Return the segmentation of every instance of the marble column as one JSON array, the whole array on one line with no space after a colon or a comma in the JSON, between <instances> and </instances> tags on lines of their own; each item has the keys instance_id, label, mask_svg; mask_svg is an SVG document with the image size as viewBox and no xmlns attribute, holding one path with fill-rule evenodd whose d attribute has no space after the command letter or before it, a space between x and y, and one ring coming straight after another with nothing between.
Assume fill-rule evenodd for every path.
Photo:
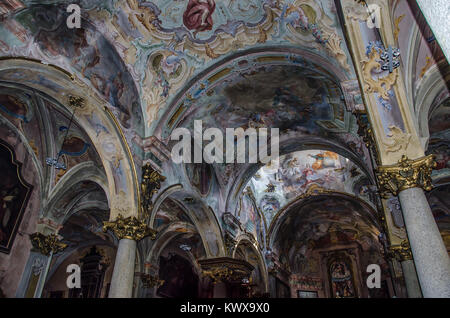
<instances>
[{"instance_id":1,"label":"marble column","mask_svg":"<svg viewBox=\"0 0 450 318\"><path fill-rule=\"evenodd\" d=\"M401 262L401 264L403 273L408 296L408 298L422 298L422 294L417 276L413 260L405 260Z\"/></svg>"},{"instance_id":2,"label":"marble column","mask_svg":"<svg viewBox=\"0 0 450 318\"><path fill-rule=\"evenodd\" d=\"M62 238L55 233L53 233L46 235L40 232L35 233L30 235L30 239L33 247L30 253L30 257L25 270L16 297L37 298L41 298L44 287L50 267L53 255L64 250L67 246L67 244L61 242Z\"/></svg>"},{"instance_id":3,"label":"marble column","mask_svg":"<svg viewBox=\"0 0 450 318\"><path fill-rule=\"evenodd\" d=\"M147 236L150 236L152 240L156 238L156 231L148 227L145 222L134 217L123 218L120 213L115 221L104 222L103 231L111 230L119 240L119 244L116 256L108 298L130 298L132 297L136 255L137 242Z\"/></svg>"},{"instance_id":4,"label":"marble column","mask_svg":"<svg viewBox=\"0 0 450 318\"><path fill-rule=\"evenodd\" d=\"M386 197L389 192L398 196L411 249L423 297L428 298L450 298L450 259L424 192L432 189L431 172L436 165L433 155L411 160L404 154L396 165L382 166L377 167L377 176L381 193Z\"/></svg>"},{"instance_id":5,"label":"marble column","mask_svg":"<svg viewBox=\"0 0 450 318\"><path fill-rule=\"evenodd\" d=\"M405 282L407 293L408 298L422 298L422 294L417 275L414 263L412 254L408 240L404 240L400 245L395 245L390 247L390 251L392 256L401 264L403 275Z\"/></svg>"},{"instance_id":6,"label":"marble column","mask_svg":"<svg viewBox=\"0 0 450 318\"><path fill-rule=\"evenodd\" d=\"M399 192L399 200L401 204L406 228L418 276L424 297L429 298L450 298L450 259L429 205L425 195L422 189L417 187L403 190Z\"/></svg>"},{"instance_id":7,"label":"marble column","mask_svg":"<svg viewBox=\"0 0 450 318\"><path fill-rule=\"evenodd\" d=\"M133 285L136 251L137 242L135 240L125 239L120 239L119 244L116 256L109 294L108 298L130 298L132 295L132 289Z\"/></svg>"}]
</instances>

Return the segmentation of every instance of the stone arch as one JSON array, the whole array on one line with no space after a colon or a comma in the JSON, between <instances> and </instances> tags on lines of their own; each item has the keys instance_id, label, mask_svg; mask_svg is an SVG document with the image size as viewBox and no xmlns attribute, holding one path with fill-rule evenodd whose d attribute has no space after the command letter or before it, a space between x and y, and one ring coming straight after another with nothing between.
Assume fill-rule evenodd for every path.
<instances>
[{"instance_id":1,"label":"stone arch","mask_svg":"<svg viewBox=\"0 0 450 318\"><path fill-rule=\"evenodd\" d=\"M195 197L190 193L184 190L181 185L175 185L163 190L156 200L155 202L155 206L150 217L149 227L153 227L158 208L163 201L168 198L176 201L193 222L204 243L207 257L219 257L225 255L225 249L223 241L222 229L216 215L210 207L205 206L204 202L199 198Z\"/></svg>"},{"instance_id":2,"label":"stone arch","mask_svg":"<svg viewBox=\"0 0 450 318\"><path fill-rule=\"evenodd\" d=\"M104 191L109 203L109 194L107 190L107 185L106 178L104 174L93 162L89 161L90 162L84 162L77 165L71 169L65 174L63 176L52 190L48 197L48 200L46 204L46 209L50 212L53 205L64 195L65 191L64 189L69 189L78 183L82 181L91 181L95 183Z\"/></svg>"},{"instance_id":3,"label":"stone arch","mask_svg":"<svg viewBox=\"0 0 450 318\"><path fill-rule=\"evenodd\" d=\"M179 235L181 235L184 233L179 232L180 229L186 230L192 233L198 233L198 232L195 226L189 223L185 222L176 222L172 223L160 233L159 232L155 240L153 245L150 250L145 257L145 261L154 264L158 264L160 254L171 240Z\"/></svg>"},{"instance_id":4,"label":"stone arch","mask_svg":"<svg viewBox=\"0 0 450 318\"><path fill-rule=\"evenodd\" d=\"M294 211L299 209L305 205L318 199L322 199L328 197L339 198L355 202L364 209L360 213L369 220L376 228L381 229L381 225L378 219L378 214L376 210L371 206L359 198L349 194L335 191L326 191L325 193L309 194L304 195L299 197L284 207L275 215L273 220L269 228L267 236L267 245L269 250L273 245L274 241L278 233L280 226L289 214Z\"/></svg>"},{"instance_id":5,"label":"stone arch","mask_svg":"<svg viewBox=\"0 0 450 318\"><path fill-rule=\"evenodd\" d=\"M238 235L238 237L236 237L236 244L233 251L232 256L234 259L236 255L236 252L240 244L246 244L251 247L254 253L258 258L258 264L260 268L260 271L262 275L265 289L265 293L269 291L269 283L268 270L261 251L257 248L254 245L254 239L249 234L245 233Z\"/></svg>"},{"instance_id":6,"label":"stone arch","mask_svg":"<svg viewBox=\"0 0 450 318\"><path fill-rule=\"evenodd\" d=\"M439 97L443 94L449 95L447 85L443 79L439 69L435 64L430 71L427 72L418 89L416 95L415 109L418 126L419 135L422 139L422 144L426 150L430 136L429 131L429 116L435 107L437 107L439 103Z\"/></svg>"},{"instance_id":7,"label":"stone arch","mask_svg":"<svg viewBox=\"0 0 450 318\"><path fill-rule=\"evenodd\" d=\"M184 187L180 184L176 184L171 186L170 186L163 190L158 195L153 206L153 208L151 212L150 211L149 223L148 225L152 228L154 227L154 223L156 215L161 204L167 198L173 193L177 192L178 191Z\"/></svg>"},{"instance_id":8,"label":"stone arch","mask_svg":"<svg viewBox=\"0 0 450 318\"><path fill-rule=\"evenodd\" d=\"M44 98L51 100L66 114L71 114L73 110L68 106L68 96L73 95L85 98L83 109L77 111L75 118L95 145L105 170L110 198L111 216L112 220L120 213L125 217L139 215L139 187L133 159L128 144L118 123L108 105L94 91L81 81L72 77L65 71L53 66L48 66L36 61L23 58L0 59L0 83L14 83L33 90Z\"/></svg>"}]
</instances>

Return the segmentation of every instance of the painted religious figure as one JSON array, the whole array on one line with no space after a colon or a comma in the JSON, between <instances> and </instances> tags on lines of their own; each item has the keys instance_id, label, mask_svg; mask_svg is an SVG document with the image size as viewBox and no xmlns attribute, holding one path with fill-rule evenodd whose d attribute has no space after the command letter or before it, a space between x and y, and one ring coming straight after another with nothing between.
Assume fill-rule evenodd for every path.
<instances>
[{"instance_id":1,"label":"painted religious figure","mask_svg":"<svg viewBox=\"0 0 450 318\"><path fill-rule=\"evenodd\" d=\"M186 27L190 30L195 30L195 33L200 32L211 30L213 26L213 22L212 15L214 13L216 5L214 0L189 0L186 10L183 15L183 22Z\"/></svg>"},{"instance_id":2,"label":"painted religious figure","mask_svg":"<svg viewBox=\"0 0 450 318\"><path fill-rule=\"evenodd\" d=\"M12 151L2 143L0 141L0 169L2 177L0 179L0 251L9 253L16 233L26 206L27 201L32 187L22 181L21 177L19 174L20 168L14 160Z\"/></svg>"},{"instance_id":3,"label":"painted religious figure","mask_svg":"<svg viewBox=\"0 0 450 318\"><path fill-rule=\"evenodd\" d=\"M355 298L355 293L353 284L352 273L349 265L346 261L338 260L331 263L329 269L331 283L332 297L337 298Z\"/></svg>"}]
</instances>

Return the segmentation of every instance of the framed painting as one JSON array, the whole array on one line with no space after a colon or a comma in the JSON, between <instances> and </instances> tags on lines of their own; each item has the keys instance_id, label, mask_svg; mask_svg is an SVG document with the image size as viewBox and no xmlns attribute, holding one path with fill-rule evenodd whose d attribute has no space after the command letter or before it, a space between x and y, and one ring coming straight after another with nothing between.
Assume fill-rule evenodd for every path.
<instances>
[{"instance_id":1,"label":"framed painting","mask_svg":"<svg viewBox=\"0 0 450 318\"><path fill-rule=\"evenodd\" d=\"M0 252L9 254L28 202L33 187L27 183L22 177L21 172L21 163L17 162L13 148L0 139L0 169L1 173L0 184Z\"/></svg>"}]
</instances>

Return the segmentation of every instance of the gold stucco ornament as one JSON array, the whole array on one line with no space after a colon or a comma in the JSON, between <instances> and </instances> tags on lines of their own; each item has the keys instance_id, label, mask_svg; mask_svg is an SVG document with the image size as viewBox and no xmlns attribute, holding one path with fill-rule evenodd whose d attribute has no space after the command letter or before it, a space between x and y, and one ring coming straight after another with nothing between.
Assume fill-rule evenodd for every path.
<instances>
[{"instance_id":1,"label":"gold stucco ornament","mask_svg":"<svg viewBox=\"0 0 450 318\"><path fill-rule=\"evenodd\" d=\"M105 232L109 229L111 229L119 240L122 239L128 239L138 241L142 239L147 236L150 236L153 241L156 237L156 231L148 227L146 223L137 219L136 217L132 217L124 218L120 213L115 221L104 221L103 230Z\"/></svg>"},{"instance_id":2,"label":"gold stucco ornament","mask_svg":"<svg viewBox=\"0 0 450 318\"><path fill-rule=\"evenodd\" d=\"M198 261L200 266L201 266L203 275L210 278L214 284L225 282L240 282L245 279L249 279L254 268L252 265L245 261L228 257L222 257L220 258L206 259Z\"/></svg>"},{"instance_id":3,"label":"gold stucco ornament","mask_svg":"<svg viewBox=\"0 0 450 318\"><path fill-rule=\"evenodd\" d=\"M434 160L434 155L430 155L425 157L414 160L409 159L404 154L396 165L384 166L378 167L377 171L377 175L380 187L380 193L382 193L383 197L387 198L389 192L396 196L402 191L411 188L420 187L427 191L432 190L432 181L431 177L432 169L437 166Z\"/></svg>"},{"instance_id":4,"label":"gold stucco ornament","mask_svg":"<svg viewBox=\"0 0 450 318\"><path fill-rule=\"evenodd\" d=\"M398 77L398 69L394 69L392 73L390 73L384 77L380 77L374 78L372 72L375 70L381 70L381 65L379 61L381 60L380 52L373 46L369 54L369 59L362 61L363 81L364 79L366 93L376 93L385 100L389 100L389 92L393 86L396 82Z\"/></svg>"},{"instance_id":5,"label":"gold stucco ornament","mask_svg":"<svg viewBox=\"0 0 450 318\"><path fill-rule=\"evenodd\" d=\"M157 171L148 163L142 167L142 171L141 194L142 197L141 202L141 208L143 212L145 217L149 217L148 216L153 207L152 196L156 194L161 187L161 182L163 182L167 179Z\"/></svg>"},{"instance_id":6,"label":"gold stucco ornament","mask_svg":"<svg viewBox=\"0 0 450 318\"><path fill-rule=\"evenodd\" d=\"M412 260L413 258L409 243L407 240L403 240L400 245L394 245L389 248L390 255L394 258L401 262L403 261Z\"/></svg>"},{"instance_id":7,"label":"gold stucco ornament","mask_svg":"<svg viewBox=\"0 0 450 318\"><path fill-rule=\"evenodd\" d=\"M157 276L152 276L154 275L142 273L140 275L142 283L145 288L151 288L155 287L158 288L163 285L165 281L164 280L160 280Z\"/></svg>"},{"instance_id":8,"label":"gold stucco ornament","mask_svg":"<svg viewBox=\"0 0 450 318\"><path fill-rule=\"evenodd\" d=\"M49 256L51 252L56 253L61 251L65 249L68 245L61 242L56 234L45 235L39 232L37 232L30 235L31 242L34 248L38 249L43 255Z\"/></svg>"}]
</instances>

